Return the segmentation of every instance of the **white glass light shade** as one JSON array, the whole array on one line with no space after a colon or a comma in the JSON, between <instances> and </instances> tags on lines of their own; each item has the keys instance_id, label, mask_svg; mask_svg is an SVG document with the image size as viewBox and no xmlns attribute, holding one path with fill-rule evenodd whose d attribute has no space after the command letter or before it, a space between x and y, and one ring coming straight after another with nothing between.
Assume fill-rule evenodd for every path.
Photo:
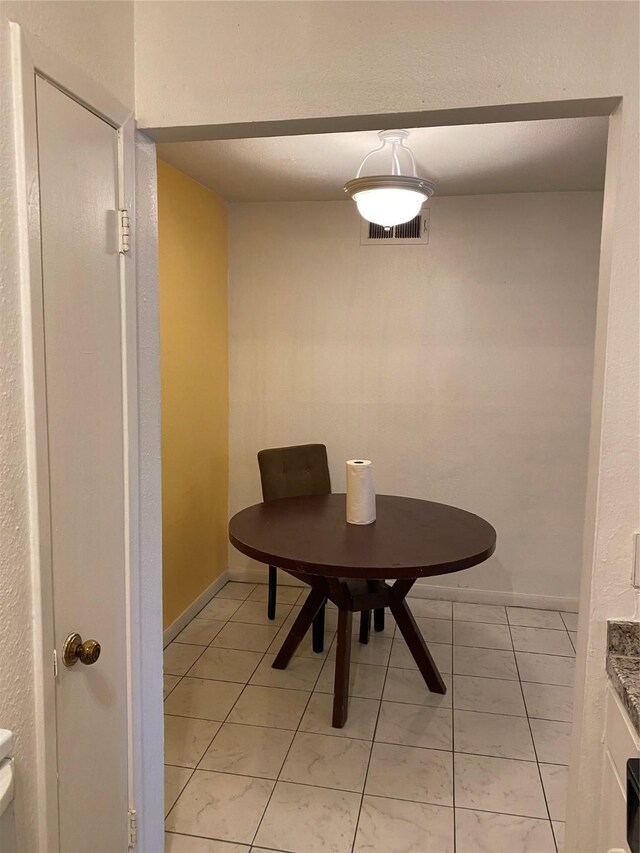
<instances>
[{"instance_id":1,"label":"white glass light shade","mask_svg":"<svg viewBox=\"0 0 640 853\"><path fill-rule=\"evenodd\" d=\"M354 193L353 198L362 217L368 221L385 227L389 227L408 222L415 218L419 213L423 203L429 197L424 193L409 189L383 187L383 188L365 190Z\"/></svg>"},{"instance_id":2,"label":"white glass light shade","mask_svg":"<svg viewBox=\"0 0 640 853\"><path fill-rule=\"evenodd\" d=\"M345 190L356 203L359 213L368 221L389 228L412 220L420 211L422 204L435 193L436 186L433 182L416 177L396 175L358 177L346 183Z\"/></svg>"}]
</instances>

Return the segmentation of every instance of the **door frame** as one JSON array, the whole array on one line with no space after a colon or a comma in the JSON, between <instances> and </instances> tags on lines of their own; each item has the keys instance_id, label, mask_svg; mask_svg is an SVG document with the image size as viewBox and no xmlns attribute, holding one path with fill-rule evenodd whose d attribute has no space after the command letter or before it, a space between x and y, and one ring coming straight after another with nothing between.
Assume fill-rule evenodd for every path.
<instances>
[{"instance_id":1,"label":"door frame","mask_svg":"<svg viewBox=\"0 0 640 853\"><path fill-rule=\"evenodd\" d=\"M44 341L43 293L36 109L36 75L42 77L113 127L118 135L118 206L128 210L132 225L135 221L135 149L133 113L97 84L12 22L10 32L14 151L17 180L18 250L20 282L22 347L30 540L30 575L32 599L32 635L34 676L38 838L41 849L56 853L60 848L58 813L57 750L56 736L52 567ZM119 256L122 332L123 434L125 535L125 564L127 707L128 808L136 810L136 799L142 806L143 764L140 736L143 700L138 650L141 646L139 555L139 460L137 314L135 243L132 239L130 251Z\"/></svg>"}]
</instances>

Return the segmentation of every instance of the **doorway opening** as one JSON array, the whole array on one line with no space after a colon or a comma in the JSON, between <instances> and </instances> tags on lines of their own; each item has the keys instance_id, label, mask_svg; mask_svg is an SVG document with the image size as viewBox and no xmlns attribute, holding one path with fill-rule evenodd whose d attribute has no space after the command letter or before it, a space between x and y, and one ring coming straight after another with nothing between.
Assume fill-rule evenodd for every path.
<instances>
[{"instance_id":1,"label":"doorway opening","mask_svg":"<svg viewBox=\"0 0 640 853\"><path fill-rule=\"evenodd\" d=\"M201 298L164 252L176 240L209 257L223 230L218 218L203 241L191 217L202 195L211 209L227 215L228 327L210 304L209 339L224 334L229 353L228 510L216 519L223 557L214 558L203 596L166 625L167 844L177 850L185 833L284 850L309 830L304 817L294 822L292 812L349 811L334 831L347 833L357 848L378 827L407 813L416 827L427 812L440 821L438 832L470 833L470 813L501 811L479 790L454 814L447 793L435 804L427 785L402 795L412 806L394 806L399 779L384 774L385 762L415 761L418 778L425 749L445 753L438 785L461 784L466 774L506 766L537 796L535 817L523 803L516 819L551 849L562 844L582 548L602 210L608 119L599 116L435 127L410 126L412 147L424 174L440 186L428 204L429 240L418 245L366 245L356 209L341 191L376 138L374 130L159 143L161 377L187 394L175 325L190 328L173 305L203 321ZM410 603L448 685L448 696L431 701L393 621L354 656L352 725L337 733L330 725L336 613L327 614L325 652L314 654L309 637L292 671L279 673L270 666L307 594L281 574L276 623L267 619L266 569L226 547L227 517L261 499L256 451L308 441L327 442L335 491L344 491L343 461L362 453L375 461L377 490L462 506L490 520L499 532L496 556L470 571L415 586ZM238 793L252 802L235 829L224 829L225 801ZM182 445L193 430L180 405L162 414L170 429L184 428ZM164 568L179 580L189 571L176 546ZM193 816L202 796L220 797L215 814ZM513 742L495 745L491 729L514 728ZM205 374L192 389L200 420ZM192 462L197 475L211 476L199 453ZM212 417L219 427L220 400L211 389ZM164 536L184 533L170 517ZM382 815L375 798L393 801ZM224 273L214 286L227 293Z\"/></svg>"}]
</instances>

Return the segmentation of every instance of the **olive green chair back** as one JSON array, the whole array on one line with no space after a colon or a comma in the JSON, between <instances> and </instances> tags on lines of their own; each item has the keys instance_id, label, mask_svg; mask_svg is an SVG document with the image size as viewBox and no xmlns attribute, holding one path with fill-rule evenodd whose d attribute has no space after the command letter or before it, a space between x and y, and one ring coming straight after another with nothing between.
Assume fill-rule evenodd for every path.
<instances>
[{"instance_id":1,"label":"olive green chair back","mask_svg":"<svg viewBox=\"0 0 640 853\"><path fill-rule=\"evenodd\" d=\"M265 449L258 452L258 461L261 479L263 497L265 501L283 498L311 495L331 494L331 485L326 446L322 444L306 444L302 445Z\"/></svg>"}]
</instances>

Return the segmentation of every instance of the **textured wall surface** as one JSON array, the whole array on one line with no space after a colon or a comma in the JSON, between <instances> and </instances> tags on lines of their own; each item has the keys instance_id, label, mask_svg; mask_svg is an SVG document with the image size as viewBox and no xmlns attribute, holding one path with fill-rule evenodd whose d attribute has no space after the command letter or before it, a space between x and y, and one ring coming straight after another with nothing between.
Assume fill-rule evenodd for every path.
<instances>
[{"instance_id":1,"label":"textured wall surface","mask_svg":"<svg viewBox=\"0 0 640 853\"><path fill-rule=\"evenodd\" d=\"M227 537L228 425L227 241L227 206L224 200L163 161L158 161L158 205L162 438L163 547L163 603L165 628L172 624L226 568Z\"/></svg>"},{"instance_id":2,"label":"textured wall surface","mask_svg":"<svg viewBox=\"0 0 640 853\"><path fill-rule=\"evenodd\" d=\"M627 55L620 44L634 32L634 4L614 2L454 2L330 2L191 2L169 3L156 0L136 3L136 105L142 128L389 113L613 95L621 94Z\"/></svg>"},{"instance_id":3,"label":"textured wall surface","mask_svg":"<svg viewBox=\"0 0 640 853\"><path fill-rule=\"evenodd\" d=\"M162 564L161 445L158 274L157 229L157 185L155 145L139 132L136 139L136 216L134 236L136 256L138 335L140 512L139 519L140 572L139 587L140 616L144 640L135 661L142 691L140 715L135 722L138 727L134 732L134 747L136 754L135 802L145 804L138 817L139 849L150 853L161 850L164 844L163 775L163 747L164 725L162 697Z\"/></svg>"},{"instance_id":4,"label":"textured wall surface","mask_svg":"<svg viewBox=\"0 0 640 853\"><path fill-rule=\"evenodd\" d=\"M374 460L377 492L403 494L459 505L490 520L498 530L498 551L489 561L462 573L434 578L435 584L509 593L556 596L577 601L581 560L602 195L598 193L536 193L432 199L430 246L360 246L360 219L352 202L232 204L230 218L230 513L260 499L255 453L262 447L318 441L327 443L335 492L344 490L344 460L361 456ZM239 568L251 562L231 548L230 567Z\"/></svg>"},{"instance_id":5,"label":"textured wall surface","mask_svg":"<svg viewBox=\"0 0 640 853\"><path fill-rule=\"evenodd\" d=\"M599 96L622 96L623 102L612 123L612 152L604 205L604 240L596 338L596 364L583 580L583 610L588 616L581 621L574 753L567 828L567 849L590 853L598 817L606 618L634 616L637 598L630 586L633 531L638 529L638 314L638 5L630 2L475 3L141 3L136 3L136 95L142 126L265 120L490 104L507 104ZM2 221L2 393L0 473L6 492L0 514L0 557L4 579L0 593L9 595L0 636L0 672L18 688L10 698L0 697L0 709L19 734L19 817L24 848L35 849L34 768L28 641L17 649L10 639L30 622L18 296L15 250L13 176L8 168L1 177ZM0 158L3 164L12 162L6 19L19 20L127 103L133 91L130 10L129 3L2 3Z\"/></svg>"},{"instance_id":6,"label":"textured wall surface","mask_svg":"<svg viewBox=\"0 0 640 853\"><path fill-rule=\"evenodd\" d=\"M25 30L99 82L126 105L133 106L133 8L130 2L112 4L63 2L3 2L0 11L0 159L3 164L0 187L2 214L0 229L2 258L0 362L1 366L0 447L0 665L0 726L16 732L16 811L20 850L38 850L38 823L36 769L38 745L34 728L33 641L28 506L22 365L21 319L16 236L15 177L13 166L10 60L8 22L12 20L22 24Z\"/></svg>"},{"instance_id":7,"label":"textured wall surface","mask_svg":"<svg viewBox=\"0 0 640 853\"><path fill-rule=\"evenodd\" d=\"M611 124L611 152L604 202L604 250L600 277L582 590L585 618L581 621L575 720L575 747L570 786L566 849L591 853L598 819L601 767L607 618L633 617L639 598L630 585L634 532L640 528L640 473L638 345L640 309L638 286L638 79L638 4L634 2L478 2L160 3L136 3L136 101L141 127L160 127L388 113L615 96L624 99Z\"/></svg>"}]
</instances>

